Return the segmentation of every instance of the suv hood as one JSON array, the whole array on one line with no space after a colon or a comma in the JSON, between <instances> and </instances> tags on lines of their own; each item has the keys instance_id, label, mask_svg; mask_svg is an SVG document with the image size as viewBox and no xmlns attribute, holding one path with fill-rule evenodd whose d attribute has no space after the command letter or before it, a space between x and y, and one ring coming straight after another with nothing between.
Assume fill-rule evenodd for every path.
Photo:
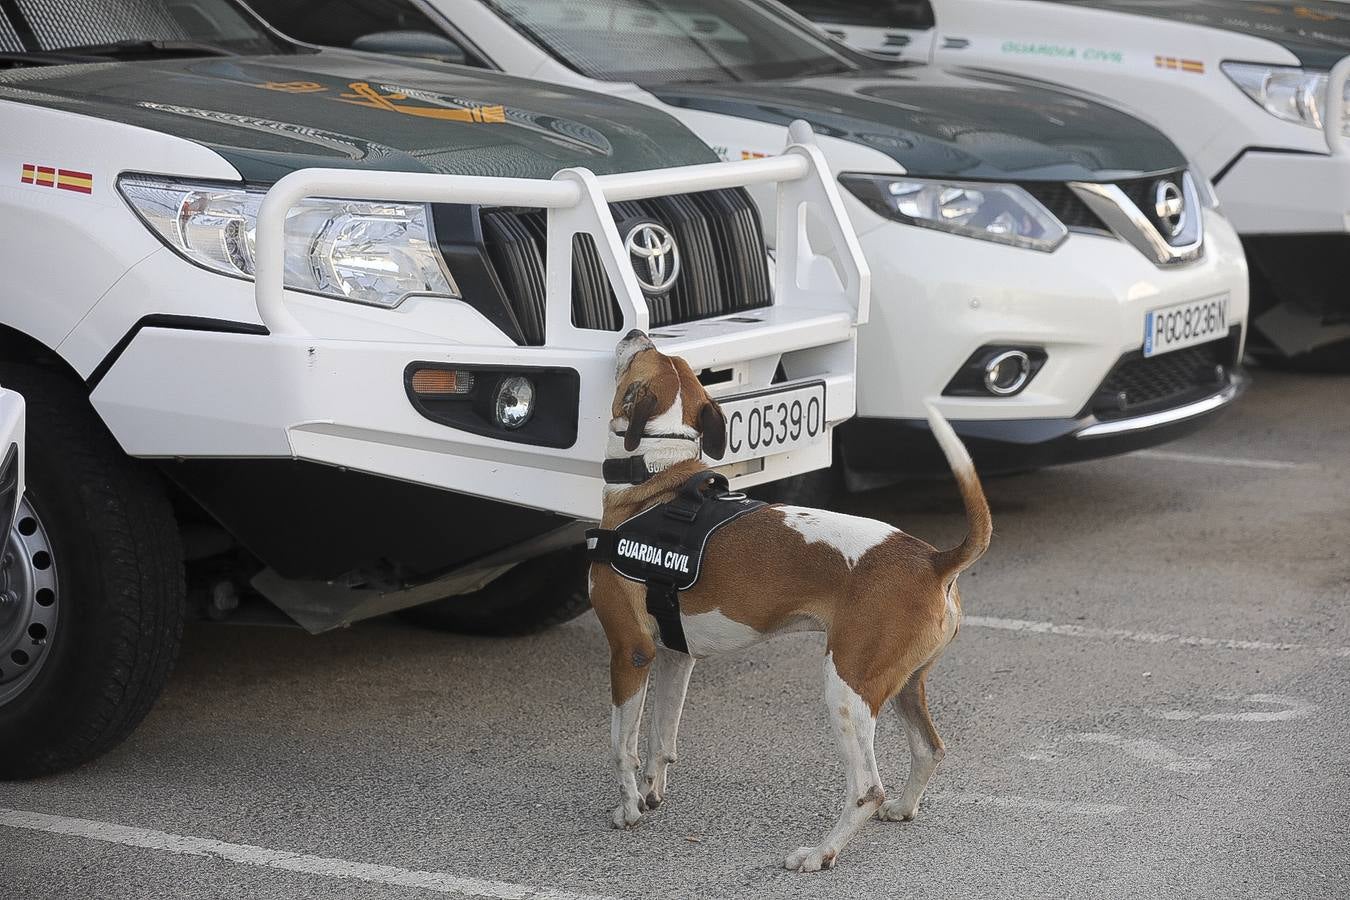
<instances>
[{"instance_id":1,"label":"suv hood","mask_svg":"<svg viewBox=\"0 0 1350 900\"><path fill-rule=\"evenodd\" d=\"M717 156L674 118L651 107L583 91L478 70L343 51L278 56L222 57L65 65L0 72L0 98L121 122L201 143L228 160L247 181L272 182L293 170L315 166L548 178L564 167L584 166L599 174L715 161Z\"/></svg>"},{"instance_id":2,"label":"suv hood","mask_svg":"<svg viewBox=\"0 0 1350 900\"><path fill-rule=\"evenodd\" d=\"M1305 0L1194 0L1160 3L1155 0L1044 0L1049 2L1141 16L1223 30L1272 41L1294 54L1305 67L1329 69L1340 59L1350 53L1350 10L1341 2L1320 2Z\"/></svg>"},{"instance_id":3,"label":"suv hood","mask_svg":"<svg viewBox=\"0 0 1350 900\"><path fill-rule=\"evenodd\" d=\"M1111 181L1185 167L1185 158L1162 133L1137 118L1082 95L1013 76L972 70L917 66L847 75L822 75L762 82L654 85L645 88L670 105L785 125L797 117L809 121L817 133L856 142L891 156L914 176L1033 181Z\"/></svg>"}]
</instances>

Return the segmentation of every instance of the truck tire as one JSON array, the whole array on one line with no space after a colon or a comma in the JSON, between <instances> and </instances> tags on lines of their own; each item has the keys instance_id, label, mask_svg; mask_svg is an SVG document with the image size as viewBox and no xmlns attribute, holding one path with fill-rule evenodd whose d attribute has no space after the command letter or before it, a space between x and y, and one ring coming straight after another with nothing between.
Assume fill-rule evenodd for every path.
<instances>
[{"instance_id":1,"label":"truck tire","mask_svg":"<svg viewBox=\"0 0 1350 900\"><path fill-rule=\"evenodd\" d=\"M61 374L30 366L2 365L0 383L25 395L27 410L27 490L6 545L0 579L0 779L29 778L68 769L99 756L123 740L146 715L165 684L177 655L184 618L185 588L179 536L170 504L156 475L124 454L95 414L84 391Z\"/></svg>"},{"instance_id":2,"label":"truck tire","mask_svg":"<svg viewBox=\"0 0 1350 900\"><path fill-rule=\"evenodd\" d=\"M407 619L424 627L464 634L488 636L516 636L535 633L574 619L590 609L587 579L588 564L584 548L578 547L550 553L518 564L476 592L446 598L406 610L401 614Z\"/></svg>"}]
</instances>

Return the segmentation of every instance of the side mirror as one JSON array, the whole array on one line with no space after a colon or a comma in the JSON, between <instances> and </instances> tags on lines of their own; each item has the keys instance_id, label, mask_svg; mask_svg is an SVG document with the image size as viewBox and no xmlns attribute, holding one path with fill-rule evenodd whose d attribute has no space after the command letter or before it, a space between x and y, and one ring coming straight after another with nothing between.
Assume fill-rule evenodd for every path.
<instances>
[{"instance_id":1,"label":"side mirror","mask_svg":"<svg viewBox=\"0 0 1350 900\"><path fill-rule=\"evenodd\" d=\"M465 64L469 61L466 52L458 43L443 35L427 31L405 30L393 30L370 33L356 38L351 45L351 49L368 52L404 56L428 58L454 64Z\"/></svg>"}]
</instances>

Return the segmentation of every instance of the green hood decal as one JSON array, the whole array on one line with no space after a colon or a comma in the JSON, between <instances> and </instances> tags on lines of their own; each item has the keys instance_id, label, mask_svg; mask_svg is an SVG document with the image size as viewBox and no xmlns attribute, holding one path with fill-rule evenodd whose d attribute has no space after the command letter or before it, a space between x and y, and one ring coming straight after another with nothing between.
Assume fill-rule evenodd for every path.
<instances>
[{"instance_id":1,"label":"green hood decal","mask_svg":"<svg viewBox=\"0 0 1350 900\"><path fill-rule=\"evenodd\" d=\"M477 70L342 51L263 57L232 57L26 68L0 73L0 98L123 122L201 143L223 156L249 181L269 183L296 169L315 166L425 172L547 178L563 167L582 166L601 174L709 162L717 157L675 119L650 107L592 93Z\"/></svg>"},{"instance_id":2,"label":"green hood decal","mask_svg":"<svg viewBox=\"0 0 1350 900\"><path fill-rule=\"evenodd\" d=\"M1350 8L1345 3L1311 0L1187 0L1183 2L1159 2L1155 0L1044 0L1049 2L1142 16L1223 30L1272 41L1293 53L1304 67L1328 69L1350 52Z\"/></svg>"},{"instance_id":3,"label":"green hood decal","mask_svg":"<svg viewBox=\"0 0 1350 900\"><path fill-rule=\"evenodd\" d=\"M754 83L682 84L649 87L664 103L785 125L797 117L807 120L818 133L849 140L888 154L914 175L1014 181L1111 181L1185 167L1185 158L1162 133L1134 117L1078 94L1005 75L916 65L875 74L809 76L801 79Z\"/></svg>"}]
</instances>

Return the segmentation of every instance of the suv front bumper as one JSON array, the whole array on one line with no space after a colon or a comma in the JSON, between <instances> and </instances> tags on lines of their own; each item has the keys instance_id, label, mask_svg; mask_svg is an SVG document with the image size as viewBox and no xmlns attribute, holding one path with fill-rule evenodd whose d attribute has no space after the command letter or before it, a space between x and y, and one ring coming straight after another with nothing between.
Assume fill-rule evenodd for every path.
<instances>
[{"instance_id":1,"label":"suv front bumper","mask_svg":"<svg viewBox=\"0 0 1350 900\"><path fill-rule=\"evenodd\" d=\"M1063 418L994 420L951 420L951 425L967 446L979 472L988 475L1012 473L1126 453L1171 441L1200 429L1221 414L1246 390L1247 377L1236 373L1212 394L1168 409L1127 418L1102 420L1092 413ZM838 436L839 452L851 490L864 490L912 477L936 477L950 472L924 419L856 419L846 424Z\"/></svg>"},{"instance_id":2,"label":"suv front bumper","mask_svg":"<svg viewBox=\"0 0 1350 900\"><path fill-rule=\"evenodd\" d=\"M1245 331L1248 305L1248 271L1239 238L1222 216L1206 211L1205 252L1198 261L1160 269L1126 242L1112 237L1075 233L1053 253L1042 253L886 222L861 233L875 275L869 325L859 332L858 415L863 418L924 420L924 402L932 402L952 421L1076 420L1122 356L1142 347L1147 313L1176 304L1227 295L1229 324ZM974 353L987 346L1024 348L1045 353L1045 362L1020 392L1010 396L959 396L943 393ZM878 221L877 216L865 210L854 216Z\"/></svg>"}]
</instances>

